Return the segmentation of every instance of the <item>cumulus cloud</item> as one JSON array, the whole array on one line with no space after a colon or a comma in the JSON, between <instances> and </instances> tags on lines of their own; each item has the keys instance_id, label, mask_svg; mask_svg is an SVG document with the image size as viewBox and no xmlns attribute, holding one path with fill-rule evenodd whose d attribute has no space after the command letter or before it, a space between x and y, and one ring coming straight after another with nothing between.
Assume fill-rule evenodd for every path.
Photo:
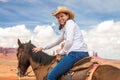
<instances>
[{"instance_id":1,"label":"cumulus cloud","mask_svg":"<svg viewBox=\"0 0 120 80\"><path fill-rule=\"evenodd\" d=\"M55 40L57 36L54 31L52 27L52 25L48 25L40 26L41 25L36 26L33 30L27 29L25 25L16 25L16 26L5 28L0 28L0 37L1 35L0 40L1 41L0 46L5 47L15 47L19 46L17 45L17 41L18 37L21 41L22 42L24 43L29 41L29 40L33 41L31 42L38 47L42 46L52 41L54 41L54 38Z\"/></svg>"},{"instance_id":2,"label":"cumulus cloud","mask_svg":"<svg viewBox=\"0 0 120 80\"><path fill-rule=\"evenodd\" d=\"M36 46L42 46L47 44L51 42L52 41L54 41L57 37L57 36L53 29L51 25L47 25L41 26L39 25L35 27L33 33L32 38L31 36L31 40L32 40L35 45L36 43ZM38 43L39 43L39 44L38 45Z\"/></svg>"},{"instance_id":3,"label":"cumulus cloud","mask_svg":"<svg viewBox=\"0 0 120 80\"><path fill-rule=\"evenodd\" d=\"M106 21L102 22L99 24L91 27L93 28L91 29L87 32L83 31L85 32L83 33L85 37L85 39L88 45L88 48L91 54L93 51L99 52L98 53L98 55L106 58L116 58L120 59L120 49L119 51L120 47L120 22L115 22L113 20L109 21Z\"/></svg>"},{"instance_id":4,"label":"cumulus cloud","mask_svg":"<svg viewBox=\"0 0 120 80\"><path fill-rule=\"evenodd\" d=\"M28 39L31 35L30 29L29 31L25 26L26 25L19 25L15 26L6 28L0 28L0 37L1 35L0 40L1 41L0 46L5 47L16 47L16 40L19 38L24 40Z\"/></svg>"},{"instance_id":5,"label":"cumulus cloud","mask_svg":"<svg viewBox=\"0 0 120 80\"><path fill-rule=\"evenodd\" d=\"M88 49L91 56L93 51L95 51L99 53L97 54L101 57L108 58L120 59L120 28L120 21L116 22L112 20L108 21L106 21L102 22L97 25L91 26L91 29L87 30L89 31L82 30L83 36L84 34L84 38L88 46ZM16 26L5 28L0 28L0 46L5 47L17 47L17 41L18 37L21 41L22 42L29 42L27 41L31 40L33 44L37 46L37 47L44 46L50 43L56 39L57 39L58 35L56 35L54 28L53 30L53 25L37 25L33 30L27 29L25 25L16 25ZM53 50L56 48L52 49Z\"/></svg>"}]
</instances>

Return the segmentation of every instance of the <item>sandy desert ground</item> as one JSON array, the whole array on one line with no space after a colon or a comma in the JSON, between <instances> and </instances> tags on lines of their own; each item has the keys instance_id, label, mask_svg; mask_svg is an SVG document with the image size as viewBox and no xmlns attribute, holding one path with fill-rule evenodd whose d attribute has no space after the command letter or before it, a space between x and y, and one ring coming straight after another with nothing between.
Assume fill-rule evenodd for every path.
<instances>
[{"instance_id":1,"label":"sandy desert ground","mask_svg":"<svg viewBox=\"0 0 120 80\"><path fill-rule=\"evenodd\" d=\"M16 54L14 53L10 53L6 55L8 56L6 56L1 53L0 54L0 80L35 80L34 73L32 72L29 74L33 76L31 77L25 77L19 78L16 73L18 71L16 69L17 65L17 61ZM30 70L31 72L31 67L27 70Z\"/></svg>"}]
</instances>

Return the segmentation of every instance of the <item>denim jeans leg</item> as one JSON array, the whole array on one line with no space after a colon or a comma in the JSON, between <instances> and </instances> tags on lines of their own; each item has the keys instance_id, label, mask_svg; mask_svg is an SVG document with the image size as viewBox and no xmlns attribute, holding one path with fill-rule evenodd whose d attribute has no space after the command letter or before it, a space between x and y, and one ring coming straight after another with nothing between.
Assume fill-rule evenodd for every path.
<instances>
[{"instance_id":1,"label":"denim jeans leg","mask_svg":"<svg viewBox=\"0 0 120 80\"><path fill-rule=\"evenodd\" d=\"M72 57L68 56L65 56L55 67L51 70L47 77L47 80L57 80L58 76L59 77L71 68L74 63L74 59L73 61Z\"/></svg>"},{"instance_id":2,"label":"denim jeans leg","mask_svg":"<svg viewBox=\"0 0 120 80\"><path fill-rule=\"evenodd\" d=\"M83 56L82 57L79 57L80 54L79 54L79 52L76 53L76 52L71 52L69 54L71 54L71 55L68 55L63 58L50 72L47 77L47 80L57 80L58 77L59 77L66 72L73 66L73 64L79 60L84 57ZM77 54L77 55L76 55ZM79 55L78 55L79 54Z\"/></svg>"}]
</instances>

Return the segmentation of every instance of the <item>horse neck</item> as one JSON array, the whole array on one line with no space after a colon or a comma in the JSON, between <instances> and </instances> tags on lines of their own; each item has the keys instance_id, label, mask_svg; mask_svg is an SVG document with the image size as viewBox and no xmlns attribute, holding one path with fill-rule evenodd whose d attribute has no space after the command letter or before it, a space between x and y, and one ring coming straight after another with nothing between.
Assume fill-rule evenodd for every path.
<instances>
[{"instance_id":1,"label":"horse neck","mask_svg":"<svg viewBox=\"0 0 120 80\"><path fill-rule=\"evenodd\" d=\"M34 53L32 50L32 48L35 46L30 46L28 51L30 64L36 77L36 80L44 80L44 78L47 74L50 63L56 58L55 56L51 56L46 53L41 51L37 53Z\"/></svg>"},{"instance_id":2,"label":"horse neck","mask_svg":"<svg viewBox=\"0 0 120 80\"><path fill-rule=\"evenodd\" d=\"M30 55L30 56L34 61L39 63L42 64L46 65L50 64L53 59L55 59L56 56L51 56L46 53L42 51L40 51L36 53L35 53L31 50L35 47L31 45L31 46L27 48L29 48L28 51L28 55Z\"/></svg>"},{"instance_id":3,"label":"horse neck","mask_svg":"<svg viewBox=\"0 0 120 80\"><path fill-rule=\"evenodd\" d=\"M35 75L36 79L37 80L44 80L42 79L41 78L41 77L39 73L40 64L32 60L32 58L29 59L30 63L30 64Z\"/></svg>"},{"instance_id":4,"label":"horse neck","mask_svg":"<svg viewBox=\"0 0 120 80\"><path fill-rule=\"evenodd\" d=\"M44 80L44 79L46 76L48 72L48 70L53 62L54 62L55 58L54 60L54 57L50 64L44 65L45 64L41 64L37 62L35 62L32 58L32 57L29 58L30 64L36 77L36 80Z\"/></svg>"}]
</instances>

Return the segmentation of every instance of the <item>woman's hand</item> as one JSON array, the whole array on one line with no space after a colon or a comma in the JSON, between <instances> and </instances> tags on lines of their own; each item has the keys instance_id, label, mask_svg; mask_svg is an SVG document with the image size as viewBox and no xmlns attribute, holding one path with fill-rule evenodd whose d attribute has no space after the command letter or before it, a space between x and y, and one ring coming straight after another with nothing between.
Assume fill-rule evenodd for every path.
<instances>
[{"instance_id":1,"label":"woman's hand","mask_svg":"<svg viewBox=\"0 0 120 80\"><path fill-rule=\"evenodd\" d=\"M43 50L43 48L33 48L33 50L32 48L33 52L37 53L38 52Z\"/></svg>"},{"instance_id":2,"label":"woman's hand","mask_svg":"<svg viewBox=\"0 0 120 80\"><path fill-rule=\"evenodd\" d=\"M64 56L66 55L66 51L65 53L62 49L58 54Z\"/></svg>"}]
</instances>

